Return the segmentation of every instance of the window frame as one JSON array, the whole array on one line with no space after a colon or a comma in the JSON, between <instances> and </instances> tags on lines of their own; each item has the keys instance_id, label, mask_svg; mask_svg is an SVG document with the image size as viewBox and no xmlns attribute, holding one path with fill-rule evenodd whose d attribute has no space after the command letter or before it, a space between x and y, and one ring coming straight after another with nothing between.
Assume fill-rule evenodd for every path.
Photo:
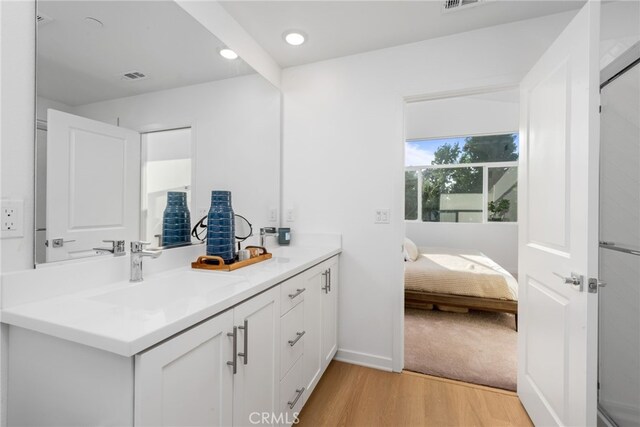
<instances>
[{"instance_id":1,"label":"window frame","mask_svg":"<svg viewBox=\"0 0 640 427\"><path fill-rule=\"evenodd\" d=\"M422 216L422 198L423 178L422 170L429 169L442 169L465 168L482 168L483 174L483 198L482 222L471 223L459 222L445 222L448 224L485 224L489 223L494 224L518 224L518 221L511 221L505 222L488 220L488 198L489 194L488 169L490 168L519 167L519 160L514 161L498 162L462 163L429 165L411 166L405 166L404 172L412 171L416 171L418 180L417 188L418 190L418 215L416 219L404 219L405 222L412 223L442 223L433 221L423 221Z\"/></svg>"}]
</instances>

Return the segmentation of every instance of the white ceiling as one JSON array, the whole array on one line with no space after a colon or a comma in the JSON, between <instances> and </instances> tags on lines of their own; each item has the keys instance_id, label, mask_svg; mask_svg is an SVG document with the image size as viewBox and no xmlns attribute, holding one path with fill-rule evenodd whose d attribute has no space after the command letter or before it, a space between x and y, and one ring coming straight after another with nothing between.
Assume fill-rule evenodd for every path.
<instances>
[{"instance_id":1,"label":"white ceiling","mask_svg":"<svg viewBox=\"0 0 640 427\"><path fill-rule=\"evenodd\" d=\"M217 51L223 44L173 1L39 1L38 12L52 18L52 22L38 25L38 58L37 73L38 95L73 106L234 77L254 73L253 69L240 59L232 61L221 58ZM149 75L148 79L137 81L128 81L121 79L120 75L133 69ZM87 25L84 17L93 17L103 22L103 28Z\"/></svg>"},{"instance_id":2,"label":"white ceiling","mask_svg":"<svg viewBox=\"0 0 640 427\"><path fill-rule=\"evenodd\" d=\"M585 0L486 0L481 4L451 12L442 13L442 1L425 0L417 1L220 1L222 5L283 68L343 56L469 31L485 27L577 9L583 4ZM287 45L282 38L283 32L292 29L302 30L309 36L306 44L296 47Z\"/></svg>"}]
</instances>

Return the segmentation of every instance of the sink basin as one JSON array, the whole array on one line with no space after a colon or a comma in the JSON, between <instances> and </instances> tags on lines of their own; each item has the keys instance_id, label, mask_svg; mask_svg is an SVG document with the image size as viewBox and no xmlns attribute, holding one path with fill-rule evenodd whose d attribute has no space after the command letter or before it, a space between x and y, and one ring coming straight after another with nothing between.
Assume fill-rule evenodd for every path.
<instances>
[{"instance_id":1,"label":"sink basin","mask_svg":"<svg viewBox=\"0 0 640 427\"><path fill-rule=\"evenodd\" d=\"M219 295L228 287L242 282L246 280L241 276L222 274L211 274L211 272L201 272L188 270L177 274L148 279L142 282L128 284L123 287L89 298L94 301L141 310L160 310L172 306L202 302Z\"/></svg>"}]
</instances>

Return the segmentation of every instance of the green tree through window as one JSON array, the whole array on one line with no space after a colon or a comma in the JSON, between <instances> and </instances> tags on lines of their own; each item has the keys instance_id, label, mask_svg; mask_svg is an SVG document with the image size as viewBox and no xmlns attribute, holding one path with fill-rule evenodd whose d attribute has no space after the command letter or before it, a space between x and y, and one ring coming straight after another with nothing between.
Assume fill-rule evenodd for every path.
<instances>
[{"instance_id":1,"label":"green tree through window","mask_svg":"<svg viewBox=\"0 0 640 427\"><path fill-rule=\"evenodd\" d=\"M441 198L442 194L460 195L483 194L483 167L459 167L457 168L430 168L422 171L423 178L422 193L422 221L440 221L443 210L441 206ZM441 165L517 161L519 156L518 151L517 134L502 134L500 135L474 136L465 138L463 147L457 142L452 143L446 142L440 145L434 152L434 158L430 164L435 165ZM417 219L417 212L413 209L417 204L417 198L411 197L405 197L405 205L406 219ZM405 174L405 194L408 195L417 183L417 176L408 170ZM481 204L475 212L482 212Z\"/></svg>"}]
</instances>

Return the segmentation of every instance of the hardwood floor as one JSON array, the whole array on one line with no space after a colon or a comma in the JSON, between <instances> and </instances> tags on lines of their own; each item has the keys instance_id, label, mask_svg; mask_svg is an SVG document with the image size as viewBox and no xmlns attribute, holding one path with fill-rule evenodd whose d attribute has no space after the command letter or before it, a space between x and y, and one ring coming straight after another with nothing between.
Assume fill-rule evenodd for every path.
<instances>
[{"instance_id":1,"label":"hardwood floor","mask_svg":"<svg viewBox=\"0 0 640 427\"><path fill-rule=\"evenodd\" d=\"M479 426L529 426L533 425L515 393L408 372L400 374L386 372L340 362L334 361L330 365L299 416L300 420L298 426Z\"/></svg>"}]
</instances>

